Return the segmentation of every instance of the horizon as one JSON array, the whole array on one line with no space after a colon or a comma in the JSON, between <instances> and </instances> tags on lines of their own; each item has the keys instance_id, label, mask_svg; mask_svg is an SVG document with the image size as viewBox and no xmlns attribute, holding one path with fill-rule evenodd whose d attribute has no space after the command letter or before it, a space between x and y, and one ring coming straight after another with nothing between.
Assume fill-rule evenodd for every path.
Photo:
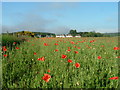
<instances>
[{"instance_id":1,"label":"horizon","mask_svg":"<svg viewBox=\"0 0 120 90\"><path fill-rule=\"evenodd\" d=\"M10 32L16 32L20 30L25 30L33 32L48 32L58 34L68 33L70 29L76 29L78 33L79 32L88 32L93 31L103 33L113 33L118 32L118 3L116 2L71 2L73 3L69 2L3 2L2 7L3 12L2 15L3 22L2 24L3 29L2 31L3 33L7 31Z\"/></svg>"}]
</instances>

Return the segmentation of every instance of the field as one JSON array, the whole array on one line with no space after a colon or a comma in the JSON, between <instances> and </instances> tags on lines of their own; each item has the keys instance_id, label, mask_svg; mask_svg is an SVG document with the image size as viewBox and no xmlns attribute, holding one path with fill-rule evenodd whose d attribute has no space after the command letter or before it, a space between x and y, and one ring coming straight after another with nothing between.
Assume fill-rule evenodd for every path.
<instances>
[{"instance_id":1,"label":"field","mask_svg":"<svg viewBox=\"0 0 120 90\"><path fill-rule=\"evenodd\" d=\"M13 48L3 46L2 49L3 49L2 54L3 55L2 60L2 67L3 81L3 85L2 83L3 88L117 88L118 86L118 77L120 76L118 73L118 61L120 57L118 52L119 50L118 41L118 37L96 37L98 38L90 37L85 37L83 38L31 38L25 41L20 44L17 44L17 42L13 42Z\"/></svg>"}]
</instances>

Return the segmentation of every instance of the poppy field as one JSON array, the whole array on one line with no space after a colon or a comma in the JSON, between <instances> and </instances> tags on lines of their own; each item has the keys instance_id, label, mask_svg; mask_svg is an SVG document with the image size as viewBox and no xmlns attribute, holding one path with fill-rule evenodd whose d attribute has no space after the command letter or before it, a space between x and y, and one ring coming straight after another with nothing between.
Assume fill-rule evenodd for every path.
<instances>
[{"instance_id":1,"label":"poppy field","mask_svg":"<svg viewBox=\"0 0 120 90\"><path fill-rule=\"evenodd\" d=\"M118 37L84 37L80 38L31 38L26 41L21 43L20 45L13 41L13 45L16 45L11 49L10 47L2 46L2 75L3 79L2 86L4 88L117 88L118 86L119 75L118 72L118 61L120 57L118 51L120 50L120 46L118 44Z\"/></svg>"}]
</instances>

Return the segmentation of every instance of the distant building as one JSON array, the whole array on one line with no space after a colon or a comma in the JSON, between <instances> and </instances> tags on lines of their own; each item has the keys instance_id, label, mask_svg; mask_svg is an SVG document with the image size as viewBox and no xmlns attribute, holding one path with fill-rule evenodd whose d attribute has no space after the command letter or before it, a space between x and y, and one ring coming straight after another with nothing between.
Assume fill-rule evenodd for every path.
<instances>
[{"instance_id":1,"label":"distant building","mask_svg":"<svg viewBox=\"0 0 120 90\"><path fill-rule=\"evenodd\" d=\"M56 37L67 37L63 34L59 34L61 35L56 35Z\"/></svg>"},{"instance_id":2,"label":"distant building","mask_svg":"<svg viewBox=\"0 0 120 90\"><path fill-rule=\"evenodd\" d=\"M74 37L70 34L65 34L67 35L63 34L59 34L61 35L56 35L56 37L65 37L63 38L68 37ZM76 35L75 37L82 37L80 35Z\"/></svg>"},{"instance_id":3,"label":"distant building","mask_svg":"<svg viewBox=\"0 0 120 90\"><path fill-rule=\"evenodd\" d=\"M74 37L70 34L67 34L66 37Z\"/></svg>"},{"instance_id":4,"label":"distant building","mask_svg":"<svg viewBox=\"0 0 120 90\"><path fill-rule=\"evenodd\" d=\"M75 37L82 37L80 35L76 35Z\"/></svg>"},{"instance_id":5,"label":"distant building","mask_svg":"<svg viewBox=\"0 0 120 90\"><path fill-rule=\"evenodd\" d=\"M35 35L37 38L41 38L41 35L37 35L39 34Z\"/></svg>"}]
</instances>

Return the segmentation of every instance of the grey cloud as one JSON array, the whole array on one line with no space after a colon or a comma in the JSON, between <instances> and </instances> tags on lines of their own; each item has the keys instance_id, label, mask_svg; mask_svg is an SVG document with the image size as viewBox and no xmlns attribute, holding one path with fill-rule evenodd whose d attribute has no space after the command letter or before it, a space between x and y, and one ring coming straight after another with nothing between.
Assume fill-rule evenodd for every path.
<instances>
[{"instance_id":1,"label":"grey cloud","mask_svg":"<svg viewBox=\"0 0 120 90\"><path fill-rule=\"evenodd\" d=\"M51 32L57 34L65 34L69 33L70 28L65 26L57 26L59 27L54 27L48 30Z\"/></svg>"},{"instance_id":2,"label":"grey cloud","mask_svg":"<svg viewBox=\"0 0 120 90\"><path fill-rule=\"evenodd\" d=\"M46 19L35 14L27 14L24 18L22 22L18 24L17 24L14 26L6 26L4 25L2 29L3 31L1 32L8 32L6 31L10 32L14 32L26 30L26 31L39 32L48 32L52 33L61 34L68 33L70 29L67 27L63 25L64 26L55 26L56 23L58 23L57 20L53 20L52 18L52 20L48 19ZM53 28L50 28L51 27Z\"/></svg>"}]
</instances>

